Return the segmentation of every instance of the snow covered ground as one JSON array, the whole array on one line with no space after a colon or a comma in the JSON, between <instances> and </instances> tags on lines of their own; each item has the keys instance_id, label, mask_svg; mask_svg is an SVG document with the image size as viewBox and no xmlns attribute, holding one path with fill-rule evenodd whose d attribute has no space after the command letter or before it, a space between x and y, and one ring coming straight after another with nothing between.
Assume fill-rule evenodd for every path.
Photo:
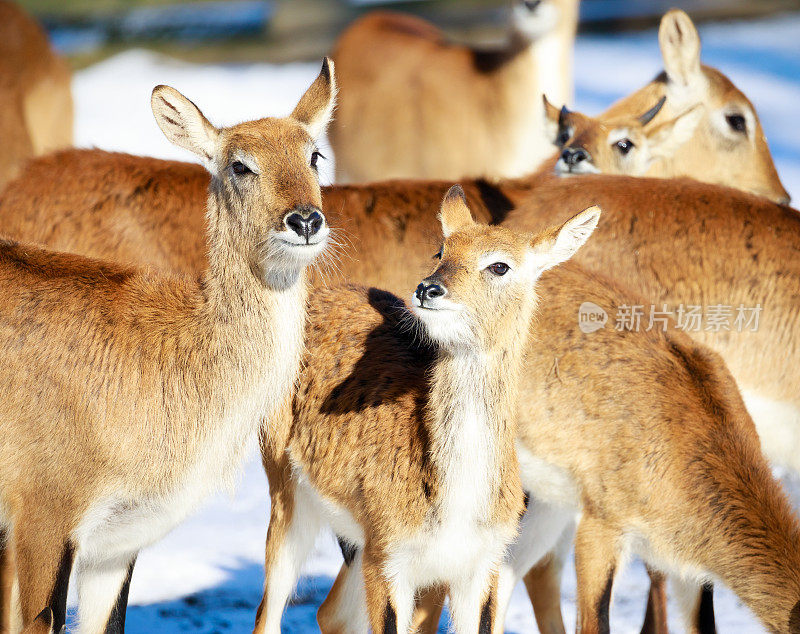
<instances>
[{"instance_id":1,"label":"snow covered ground","mask_svg":"<svg viewBox=\"0 0 800 634\"><path fill-rule=\"evenodd\" d=\"M262 560L268 513L266 481L254 451L234 494L219 496L159 544L142 553L131 585L128 632L243 632L251 630L263 583ZM213 122L224 124L271 114L287 114L318 71L318 64L193 66L134 49L76 74L77 144L190 161L190 157L169 144L155 126L149 107L149 93L155 84L169 83L197 102ZM800 39L800 15L796 14L757 22L709 25L701 28L705 62L726 72L753 101L761 117L783 181L795 200L800 200ZM641 33L579 38L576 56L577 108L593 114L650 80L662 66L654 30ZM324 597L342 560L332 536L322 535L308 563L296 595L284 618L283 632L316 631L315 610ZM612 630L616 633L639 632L648 584L641 564L633 563L619 579L612 614ZM720 633L763 631L733 595L721 588L714 599ZM508 632L536 632L531 609L521 586L515 592L506 627ZM564 610L569 630L575 626L575 575L568 569L564 582ZM323 177L330 181L332 161L324 168ZM682 631L673 608L673 630Z\"/></svg>"}]
</instances>

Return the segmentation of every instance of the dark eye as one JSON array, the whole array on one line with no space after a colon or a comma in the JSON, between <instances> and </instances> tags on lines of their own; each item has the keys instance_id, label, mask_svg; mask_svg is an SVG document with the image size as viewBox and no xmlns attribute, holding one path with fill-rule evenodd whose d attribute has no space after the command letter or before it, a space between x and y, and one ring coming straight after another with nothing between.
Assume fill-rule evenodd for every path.
<instances>
[{"instance_id":1,"label":"dark eye","mask_svg":"<svg viewBox=\"0 0 800 634\"><path fill-rule=\"evenodd\" d=\"M320 158L325 159L325 156L320 153L321 152L315 151L313 152L312 152L310 164L312 168L316 170L317 168L318 161Z\"/></svg>"},{"instance_id":2,"label":"dark eye","mask_svg":"<svg viewBox=\"0 0 800 634\"><path fill-rule=\"evenodd\" d=\"M625 156L635 145L630 139L626 138L616 142L615 147Z\"/></svg>"},{"instance_id":3,"label":"dark eye","mask_svg":"<svg viewBox=\"0 0 800 634\"><path fill-rule=\"evenodd\" d=\"M746 120L744 116L740 114L730 114L725 117L728 124L731 129L737 132L742 133L746 133Z\"/></svg>"},{"instance_id":4,"label":"dark eye","mask_svg":"<svg viewBox=\"0 0 800 634\"><path fill-rule=\"evenodd\" d=\"M508 265L502 262L497 262L492 264L487 267L489 271L495 275L499 276L503 276L507 273L509 269Z\"/></svg>"},{"instance_id":5,"label":"dark eye","mask_svg":"<svg viewBox=\"0 0 800 634\"><path fill-rule=\"evenodd\" d=\"M240 161L235 161L231 164L231 168L234 174L239 175L243 175L253 173L245 164Z\"/></svg>"},{"instance_id":6,"label":"dark eye","mask_svg":"<svg viewBox=\"0 0 800 634\"><path fill-rule=\"evenodd\" d=\"M433 259L437 259L441 260L442 256L442 253L443 249L441 249L431 257L433 257Z\"/></svg>"},{"instance_id":7,"label":"dark eye","mask_svg":"<svg viewBox=\"0 0 800 634\"><path fill-rule=\"evenodd\" d=\"M570 129L562 129L559 133L557 139L557 146L561 147L565 146L567 142L568 142L572 135L571 134Z\"/></svg>"}]
</instances>

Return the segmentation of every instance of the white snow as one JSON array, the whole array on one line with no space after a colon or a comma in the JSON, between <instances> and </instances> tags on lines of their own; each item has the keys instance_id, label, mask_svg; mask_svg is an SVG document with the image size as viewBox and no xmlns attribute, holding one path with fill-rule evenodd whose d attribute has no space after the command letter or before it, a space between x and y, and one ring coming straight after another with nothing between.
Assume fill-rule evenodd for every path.
<instances>
[{"instance_id":1,"label":"white snow","mask_svg":"<svg viewBox=\"0 0 800 634\"><path fill-rule=\"evenodd\" d=\"M133 578L128 616L128 632L192 632L251 631L263 581L262 562L268 515L267 484L254 449L234 497L219 496L155 547L142 552ZM74 81L77 144L188 161L192 158L169 144L155 126L149 107L150 90L159 83L170 83L197 103L213 123L224 124L263 116L288 114L319 69L319 64L190 65L139 50L128 51L78 73ZM701 27L705 63L721 68L751 99L758 110L784 182L795 200L800 199L800 38L800 13L749 23L718 24ZM577 108L593 114L650 80L662 68L654 30L643 33L580 37L576 53ZM322 535L310 559L296 597L284 618L284 632L317 631L314 615L341 563L337 545L330 535ZM617 633L638 633L644 611L648 580L640 563L635 562L618 579L612 611L612 630ZM714 600L720 632L762 632L762 628L732 594L719 587ZM516 588L508 615L507 632L536 632L529 602L522 587ZM575 579L569 567L564 582L564 611L569 631L575 627ZM670 611L673 631L681 631L676 610ZM323 167L323 181L330 182L332 159ZM327 143L321 143L323 153L333 158Z\"/></svg>"}]
</instances>

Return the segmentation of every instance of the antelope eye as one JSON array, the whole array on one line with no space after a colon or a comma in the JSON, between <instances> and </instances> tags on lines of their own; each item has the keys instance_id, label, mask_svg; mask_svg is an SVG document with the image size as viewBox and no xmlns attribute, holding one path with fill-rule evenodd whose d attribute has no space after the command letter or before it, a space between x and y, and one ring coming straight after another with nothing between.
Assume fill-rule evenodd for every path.
<instances>
[{"instance_id":1,"label":"antelope eye","mask_svg":"<svg viewBox=\"0 0 800 634\"><path fill-rule=\"evenodd\" d=\"M626 138L616 142L615 147L624 155L628 154L631 149L635 146L633 142L630 139Z\"/></svg>"},{"instance_id":2,"label":"antelope eye","mask_svg":"<svg viewBox=\"0 0 800 634\"><path fill-rule=\"evenodd\" d=\"M239 161L235 161L231 164L231 168L234 174L239 175L249 174L253 172L243 162Z\"/></svg>"},{"instance_id":3,"label":"antelope eye","mask_svg":"<svg viewBox=\"0 0 800 634\"><path fill-rule=\"evenodd\" d=\"M311 167L316 170L317 168L319 158L325 159L325 156L320 153L320 152L316 150L312 152L310 164Z\"/></svg>"},{"instance_id":4,"label":"antelope eye","mask_svg":"<svg viewBox=\"0 0 800 634\"><path fill-rule=\"evenodd\" d=\"M492 264L487 267L490 272L497 276L501 276L505 275L508 271L510 267L506 264L502 262L497 262Z\"/></svg>"},{"instance_id":5,"label":"antelope eye","mask_svg":"<svg viewBox=\"0 0 800 634\"><path fill-rule=\"evenodd\" d=\"M442 249L441 249L431 257L433 257L433 259L437 259L441 260L442 256Z\"/></svg>"},{"instance_id":6,"label":"antelope eye","mask_svg":"<svg viewBox=\"0 0 800 634\"><path fill-rule=\"evenodd\" d=\"M728 124L731 129L737 132L742 133L746 133L746 120L744 116L740 114L730 114L725 117Z\"/></svg>"}]
</instances>

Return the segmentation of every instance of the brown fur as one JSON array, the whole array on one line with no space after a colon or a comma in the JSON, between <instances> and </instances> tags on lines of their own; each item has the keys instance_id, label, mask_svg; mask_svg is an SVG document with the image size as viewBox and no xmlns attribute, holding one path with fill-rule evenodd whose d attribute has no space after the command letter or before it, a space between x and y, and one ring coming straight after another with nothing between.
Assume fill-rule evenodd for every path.
<instances>
[{"instance_id":1,"label":"brown fur","mask_svg":"<svg viewBox=\"0 0 800 634\"><path fill-rule=\"evenodd\" d=\"M181 520L204 495L229 482L249 438L289 395L299 366L306 292L300 247L276 248L273 241L286 232L285 217L296 210L321 207L318 178L308 164L310 114L329 113L335 87L327 66L289 119L266 119L217 131L190 102L172 89L157 86L152 99L157 121L171 140L204 156L213 175L207 206L208 263L199 277L185 277L126 267L5 240L0 241L0 336L4 353L0 381L5 394L0 419L4 441L0 447L0 517L16 556L23 620L30 624L43 604L52 607L58 629L63 624L67 581L76 551L84 629L103 631L129 563L142 543L123 536L133 522L145 543L164 534L159 522L166 515L167 528ZM105 581L102 597L86 589L95 565L123 574ZM245 154L262 175L236 181L229 161ZM327 87L327 98L320 95L320 84Z\"/></svg>"},{"instance_id":2,"label":"brown fur","mask_svg":"<svg viewBox=\"0 0 800 634\"><path fill-rule=\"evenodd\" d=\"M578 536L579 605L584 631L603 631L602 601L608 577L617 571L627 535L645 538L651 547L639 553L668 570L685 567L719 578L736 592L772 632L794 632L788 621L800 596L800 553L797 548L800 527L785 496L761 454L758 438L733 380L719 357L671 327L669 333L617 331L610 326L588 335L578 330L576 317L580 304L588 300L608 309L618 302L637 302L636 296L572 264L542 275L538 290L545 309L534 325L521 386L519 441L528 452L563 470L575 479L584 515ZM548 620L539 620L543 632L558 632L559 612L553 612ZM556 585L553 598L537 611L537 619L543 619L557 602ZM526 467L522 459L523 485L537 485L525 481Z\"/></svg>"},{"instance_id":3,"label":"brown fur","mask_svg":"<svg viewBox=\"0 0 800 634\"><path fill-rule=\"evenodd\" d=\"M408 631L417 585L400 552L421 550L416 539L441 541L439 524L473 523L477 511L479 528L472 539L488 552L470 554L461 543L456 552L475 557L475 563L458 562L461 573L438 566L438 573L424 573L427 583L448 584L455 581L481 584L475 596L460 586L450 586L457 631L477 631L479 604L494 595L495 571L524 508L514 447L517 380L535 300L533 286L540 270L569 257L593 229L599 212L589 209L559 230L533 237L473 223L462 199L451 192L441 207L445 239L440 262L422 284L437 284L448 290L444 302L462 306L457 318L452 312L417 307L414 318L400 299L376 289L340 287L316 293L309 315L304 368L293 405L291 431L285 445L286 459L279 448L265 447L265 458L273 502L266 556L266 584L255 631L276 632L289 586L282 577L297 574L303 553L289 571L286 561L301 548L298 531L310 531L305 548L313 544L314 520L308 510L291 515L311 488L328 503L345 510L361 530L360 543L369 619L373 632ZM474 471L475 496L488 496L480 508L453 518L452 475L466 468ZM512 270L499 276L489 272L481 261L500 250ZM472 431L468 420L472 398L478 398L479 429ZM453 323L471 323L471 336L449 334ZM472 442L481 448L469 465L461 464L473 454ZM440 306L434 299L422 304L418 288L417 306ZM389 609L397 622L384 624ZM430 567L429 556L416 554ZM393 593L394 583L407 592ZM477 537L491 531L491 538Z\"/></svg>"},{"instance_id":4,"label":"brown fur","mask_svg":"<svg viewBox=\"0 0 800 634\"><path fill-rule=\"evenodd\" d=\"M16 175L24 161L31 157L72 145L73 137L73 108L71 92L71 72L65 61L52 50L44 30L29 14L12 2L5 0L0 2L0 113L0 136L3 140L3 151L0 155L0 186Z\"/></svg>"},{"instance_id":5,"label":"brown fur","mask_svg":"<svg viewBox=\"0 0 800 634\"><path fill-rule=\"evenodd\" d=\"M693 136L696 127L704 115L701 108L695 107L686 111L669 121L664 121L658 115L667 98L663 98L649 109L634 116L628 114L611 117L592 118L578 112L560 111L545 99L545 110L550 129L549 133L558 146L560 140L567 138L567 142L562 144L560 159L555 166L556 171L563 174L597 173L642 176L651 171L651 165L671 156ZM581 161L570 164L570 158L576 151L583 152ZM684 174L668 174L661 170L660 177L680 176ZM704 151L692 142L697 151ZM696 179L704 180L701 173ZM676 166L670 161L671 168Z\"/></svg>"},{"instance_id":6,"label":"brown fur","mask_svg":"<svg viewBox=\"0 0 800 634\"><path fill-rule=\"evenodd\" d=\"M48 607L41 611L34 621L27 627L23 629L22 634L54 634L53 621L53 615L52 610Z\"/></svg>"},{"instance_id":7,"label":"brown fur","mask_svg":"<svg viewBox=\"0 0 800 634\"><path fill-rule=\"evenodd\" d=\"M760 332L733 337L705 332L696 335L721 352L742 387L798 405L796 368L800 366L800 345L794 340L800 327L795 292L800 283L800 272L793 271L791 254L800 248L797 213L744 193L685 180L672 181L589 175L574 179L559 179L543 174L494 186L478 180L465 184L466 195L477 218L502 222L516 206L513 222L553 222L563 210L599 202L607 212L594 243L579 256L585 263L612 272L650 303L689 304L693 302L775 306L761 314ZM0 204L1 229L62 248L97 255L135 260L151 253L120 237L119 222L135 228L140 244L179 244L186 255L179 268L195 272L204 258L199 230L203 220L196 202L207 178L200 169L122 155L74 151L38 160L31 169L55 170L36 187L22 180L7 190ZM324 190L325 205L333 225L339 224L358 246L358 253L345 254L341 266L343 273L373 280L391 289L407 289L423 272L428 259L438 248L431 210L447 189L444 183L398 182L359 187L334 187ZM83 165L96 165L125 178L115 182L109 178L95 181L92 190L73 190L73 175L80 175ZM780 461L791 459L791 447L767 446L768 455ZM148 200L161 205L163 221L147 218ZM154 265L169 267L169 260L155 251ZM183 199L168 196L173 185L184 193ZM785 359L787 363L775 364L771 359ZM183 170L172 175L171 165Z\"/></svg>"},{"instance_id":8,"label":"brown fur","mask_svg":"<svg viewBox=\"0 0 800 634\"><path fill-rule=\"evenodd\" d=\"M513 28L508 44L496 50L478 50L449 41L436 27L416 17L382 11L370 13L354 23L340 37L333 52L343 89L330 137L336 157L337 182L363 182L386 178L417 178L508 177L527 173L552 152L542 132L543 120L538 104L542 92L561 102L572 98L572 50L577 26L578 0L543 0L536 12L555 15L551 31L535 36ZM522 0L514 2L515 17L529 14Z\"/></svg>"},{"instance_id":9,"label":"brown fur","mask_svg":"<svg viewBox=\"0 0 800 634\"><path fill-rule=\"evenodd\" d=\"M658 121L667 122L698 106L704 115L696 127L690 140L652 164L646 175L657 177L689 176L698 180L734 187L760 195L779 203L789 203L789 197L778 176L759 118L750 100L720 71L701 64L699 35L689 16L681 10L673 9L662 18L659 34L659 41L666 70L644 88L612 105L604 114L602 118L612 118L644 112L665 95L667 99ZM734 131L726 119L729 114L746 117L746 133Z\"/></svg>"}]
</instances>

